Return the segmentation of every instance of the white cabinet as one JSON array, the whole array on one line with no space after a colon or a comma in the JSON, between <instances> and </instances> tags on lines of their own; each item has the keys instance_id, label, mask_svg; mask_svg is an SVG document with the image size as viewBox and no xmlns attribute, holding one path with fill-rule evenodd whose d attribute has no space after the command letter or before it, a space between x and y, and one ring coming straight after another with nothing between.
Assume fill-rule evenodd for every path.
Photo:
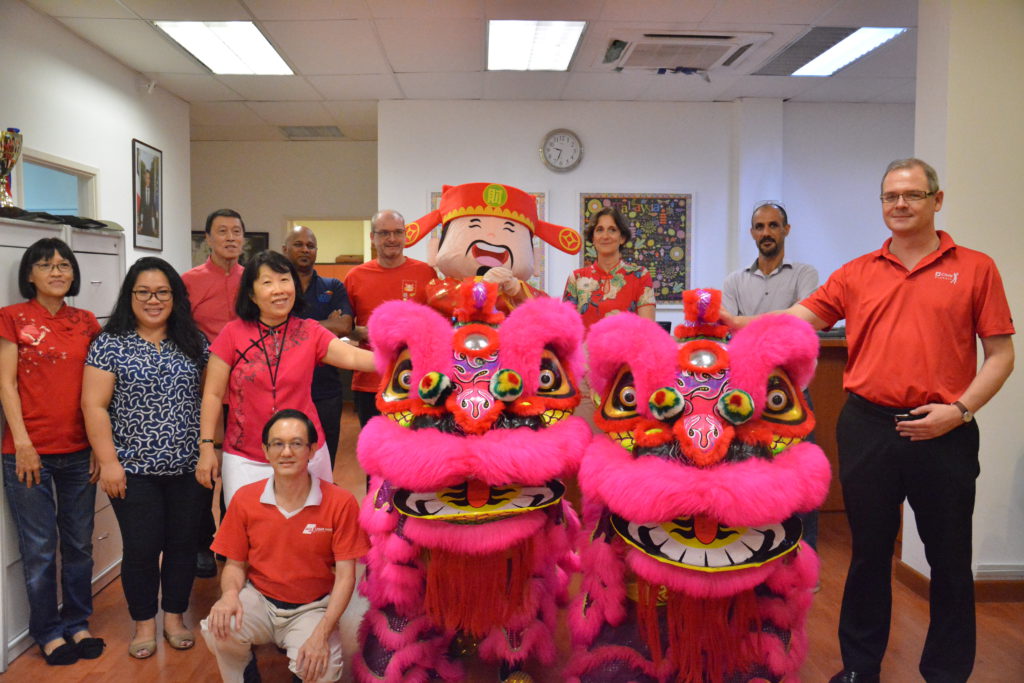
<instances>
[{"instance_id":1,"label":"white cabinet","mask_svg":"<svg viewBox=\"0 0 1024 683\"><path fill-rule=\"evenodd\" d=\"M93 231L0 218L0 306L23 301L18 288L17 279L20 261L25 249L40 238L53 237L61 239L70 245L79 264L81 276L81 287L78 295L68 300L68 304L92 311L102 323L110 315L125 271L123 233L110 231ZM16 530L8 508L5 493L0 495L0 583L0 671L4 671L11 660L32 645L28 632L29 607L26 593ZM97 490L93 539L93 587L94 593L118 576L122 552L121 537L108 497Z\"/></svg>"}]
</instances>

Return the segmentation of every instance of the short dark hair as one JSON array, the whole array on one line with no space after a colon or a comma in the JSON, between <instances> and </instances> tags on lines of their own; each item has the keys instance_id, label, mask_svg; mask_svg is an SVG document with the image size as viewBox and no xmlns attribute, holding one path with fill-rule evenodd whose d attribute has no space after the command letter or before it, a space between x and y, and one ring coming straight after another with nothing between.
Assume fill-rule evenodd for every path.
<instances>
[{"instance_id":1,"label":"short dark hair","mask_svg":"<svg viewBox=\"0 0 1024 683\"><path fill-rule=\"evenodd\" d=\"M766 201L758 204L754 209L751 215L751 224L753 227L753 221L754 217L759 210L766 207L773 208L781 214L783 223L781 224L784 226L788 225L788 215L784 206L778 202Z\"/></svg>"},{"instance_id":2,"label":"short dark hair","mask_svg":"<svg viewBox=\"0 0 1024 683\"><path fill-rule=\"evenodd\" d=\"M916 157L909 157L911 158L898 159L889 163L883 175L880 185L884 187L884 180L892 171L904 169L919 168L925 173L928 184L928 191L934 194L940 190L939 179L936 170L928 163Z\"/></svg>"},{"instance_id":3,"label":"short dark hair","mask_svg":"<svg viewBox=\"0 0 1024 683\"><path fill-rule=\"evenodd\" d=\"M310 417L301 411L296 409L282 409L273 414L268 420L264 426L262 432L262 442L265 446L269 445L269 433L274 424L285 419L295 419L304 423L307 431L307 440L311 445L315 445L318 440L318 436L315 424Z\"/></svg>"},{"instance_id":4,"label":"short dark hair","mask_svg":"<svg viewBox=\"0 0 1024 683\"><path fill-rule=\"evenodd\" d=\"M294 264L281 253L265 249L254 256L245 264L235 305L235 311L239 318L253 323L259 319L259 309L251 297L254 292L254 284L258 276L260 267L265 265L274 272L291 274L295 288L295 295L291 313L296 314L302 311L304 307L301 283L299 276Z\"/></svg>"},{"instance_id":5,"label":"short dark hair","mask_svg":"<svg viewBox=\"0 0 1024 683\"><path fill-rule=\"evenodd\" d=\"M592 215L585 228L584 235L587 242L593 242L593 236L600 218L604 216L611 216L621 234L625 237L625 241L628 242L632 239L632 233L631 229L619 211L614 207L607 207Z\"/></svg>"},{"instance_id":6,"label":"short dark hair","mask_svg":"<svg viewBox=\"0 0 1024 683\"><path fill-rule=\"evenodd\" d=\"M190 359L199 365L203 364L203 348L202 335L194 321L187 290L179 274L169 263L159 257L144 257L137 260L127 272L111 315L104 328L105 332L116 335L126 335L135 332L138 324L132 308L132 292L140 274L146 271L155 270L161 272L166 276L172 292L172 308L167 323L167 337Z\"/></svg>"},{"instance_id":7,"label":"short dark hair","mask_svg":"<svg viewBox=\"0 0 1024 683\"><path fill-rule=\"evenodd\" d=\"M211 226L216 217L224 217L235 218L240 221L243 232L245 231L245 226L244 221L241 216L237 211L230 209L219 209L209 214L205 223L205 233L209 234L211 231Z\"/></svg>"},{"instance_id":8,"label":"short dark hair","mask_svg":"<svg viewBox=\"0 0 1024 683\"><path fill-rule=\"evenodd\" d=\"M75 296L79 293L81 281L80 268L72 250L65 242L56 238L43 238L30 245L23 254L20 264L18 278L19 291L26 300L35 298L37 293L35 285L29 281L29 275L35 263L52 257L55 252L71 263L73 270L73 279L66 296Z\"/></svg>"}]
</instances>

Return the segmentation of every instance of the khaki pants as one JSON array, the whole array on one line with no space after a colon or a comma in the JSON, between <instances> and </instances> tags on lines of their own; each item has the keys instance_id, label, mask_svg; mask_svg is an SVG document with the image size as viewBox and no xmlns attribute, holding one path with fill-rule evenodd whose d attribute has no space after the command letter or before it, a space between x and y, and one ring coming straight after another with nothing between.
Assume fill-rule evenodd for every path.
<instances>
[{"instance_id":1,"label":"khaki pants","mask_svg":"<svg viewBox=\"0 0 1024 683\"><path fill-rule=\"evenodd\" d=\"M217 640L208 629L207 619L201 622L202 634L209 649L215 654L223 681L227 683L242 683L243 672L251 657L251 646L267 643L273 643L286 650L289 661L289 670L296 674L296 660L300 649L322 618L325 611L329 596L291 610L281 609L272 604L248 582L239 595L244 614L241 629L233 629L230 636L223 640ZM330 652L326 673L319 681L336 681L341 677L343 661L339 629L335 629L328 640Z\"/></svg>"}]
</instances>

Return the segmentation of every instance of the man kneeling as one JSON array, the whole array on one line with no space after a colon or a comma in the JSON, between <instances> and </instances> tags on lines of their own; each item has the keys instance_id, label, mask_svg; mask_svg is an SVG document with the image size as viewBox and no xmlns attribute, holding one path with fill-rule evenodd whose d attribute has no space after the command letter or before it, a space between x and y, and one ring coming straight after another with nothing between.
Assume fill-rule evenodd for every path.
<instances>
[{"instance_id":1,"label":"man kneeling","mask_svg":"<svg viewBox=\"0 0 1024 683\"><path fill-rule=\"evenodd\" d=\"M355 581L355 560L367 552L369 543L358 523L358 505L352 494L330 483L311 477L306 468L318 437L313 422L299 410L281 410L272 416L262 431L263 448L274 473L270 479L241 487L232 500L211 548L228 559L221 575L222 595L202 624L203 637L216 658L224 682L241 682L253 645L272 642L287 651L292 673L303 681L337 681L342 673L342 653L338 622L351 598Z\"/></svg>"}]
</instances>

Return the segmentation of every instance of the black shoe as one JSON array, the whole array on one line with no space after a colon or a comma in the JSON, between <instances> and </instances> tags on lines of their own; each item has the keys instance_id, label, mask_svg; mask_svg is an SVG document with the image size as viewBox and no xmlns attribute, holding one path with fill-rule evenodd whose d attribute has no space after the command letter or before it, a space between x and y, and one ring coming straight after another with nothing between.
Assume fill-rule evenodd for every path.
<instances>
[{"instance_id":1,"label":"black shoe","mask_svg":"<svg viewBox=\"0 0 1024 683\"><path fill-rule=\"evenodd\" d=\"M105 642L102 638L94 637L86 637L76 642L72 641L77 649L79 658L84 659L96 659L101 656L105 647Z\"/></svg>"},{"instance_id":2,"label":"black shoe","mask_svg":"<svg viewBox=\"0 0 1024 683\"><path fill-rule=\"evenodd\" d=\"M197 553L195 575L198 578L212 578L217 576L217 568L212 551L208 550L202 550Z\"/></svg>"},{"instance_id":3,"label":"black shoe","mask_svg":"<svg viewBox=\"0 0 1024 683\"><path fill-rule=\"evenodd\" d=\"M42 645L39 646L44 659L48 665L55 666L69 665L77 662L80 656L78 649L72 642L66 642L56 648L48 654L44 651Z\"/></svg>"},{"instance_id":4,"label":"black shoe","mask_svg":"<svg viewBox=\"0 0 1024 683\"><path fill-rule=\"evenodd\" d=\"M880 683L880 675L876 673L871 674L861 673L854 671L845 669L832 677L828 683Z\"/></svg>"}]
</instances>

